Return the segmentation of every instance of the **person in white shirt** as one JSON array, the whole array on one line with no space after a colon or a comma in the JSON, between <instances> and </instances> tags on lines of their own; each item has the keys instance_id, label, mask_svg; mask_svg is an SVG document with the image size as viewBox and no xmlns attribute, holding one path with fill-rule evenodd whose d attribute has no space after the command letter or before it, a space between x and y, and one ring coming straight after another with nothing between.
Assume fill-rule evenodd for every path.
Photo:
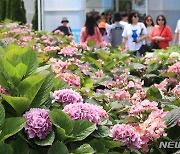
<instances>
[{"instance_id":1,"label":"person in white shirt","mask_svg":"<svg viewBox=\"0 0 180 154\"><path fill-rule=\"evenodd\" d=\"M123 41L122 42L127 45L127 48L132 51L134 51L134 53L136 56L140 56L140 52L138 51L141 47L144 43L145 45L145 39L147 36L147 30L144 24L137 21L139 21L138 13L136 12L131 12L128 17L128 20L129 24L125 26L124 30L122 34L123 38Z\"/></svg>"},{"instance_id":2,"label":"person in white shirt","mask_svg":"<svg viewBox=\"0 0 180 154\"><path fill-rule=\"evenodd\" d=\"M127 24L128 26L128 15L129 14L126 13L122 14L121 19L121 21L119 23L125 27Z\"/></svg>"},{"instance_id":3,"label":"person in white shirt","mask_svg":"<svg viewBox=\"0 0 180 154\"><path fill-rule=\"evenodd\" d=\"M148 36L145 41L146 41L146 44L150 46L151 42L149 38L150 35L154 26L154 23L152 17L149 15L147 15L144 19L144 24L147 29L147 32Z\"/></svg>"},{"instance_id":4,"label":"person in white shirt","mask_svg":"<svg viewBox=\"0 0 180 154\"><path fill-rule=\"evenodd\" d=\"M179 40L178 45L180 45L180 20L178 20L177 25L175 31L175 36L174 40L173 45L176 45L177 40Z\"/></svg>"}]
</instances>

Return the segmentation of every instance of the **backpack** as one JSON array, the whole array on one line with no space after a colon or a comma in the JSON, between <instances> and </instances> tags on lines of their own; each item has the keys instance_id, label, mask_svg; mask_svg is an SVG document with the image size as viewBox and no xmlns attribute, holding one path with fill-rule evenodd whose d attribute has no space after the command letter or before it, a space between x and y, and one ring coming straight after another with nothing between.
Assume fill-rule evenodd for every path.
<instances>
[{"instance_id":1,"label":"backpack","mask_svg":"<svg viewBox=\"0 0 180 154\"><path fill-rule=\"evenodd\" d=\"M122 41L123 36L122 38L123 28L124 30L123 26L120 25L120 26L113 27L110 31L109 36L109 43L111 43L111 45L114 49L115 48L121 45Z\"/></svg>"}]
</instances>

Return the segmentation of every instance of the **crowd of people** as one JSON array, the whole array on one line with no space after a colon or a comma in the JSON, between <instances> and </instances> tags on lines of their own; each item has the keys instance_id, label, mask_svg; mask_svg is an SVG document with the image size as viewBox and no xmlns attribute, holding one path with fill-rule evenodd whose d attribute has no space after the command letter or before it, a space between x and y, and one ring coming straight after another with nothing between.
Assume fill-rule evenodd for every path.
<instances>
[{"instance_id":1,"label":"crowd of people","mask_svg":"<svg viewBox=\"0 0 180 154\"><path fill-rule=\"evenodd\" d=\"M96 45L98 48L103 41L111 44L112 48L116 48L123 44L123 47L132 51L134 51L135 56L140 56L142 53L142 46L146 46L148 51L154 51L151 49L165 49L165 50L169 47L169 43L172 39L172 32L171 28L167 24L166 19L164 15L158 15L155 21L156 23L155 25L153 19L150 15L145 16L144 21L139 22L139 16L137 12L133 12L121 14L119 12L115 12L113 16L109 13L103 13L100 15L94 15L91 13L87 13L84 27L81 29L80 38L80 42L87 42L91 40L96 40ZM72 35L71 28L67 26L68 22L67 18L63 18L61 23L63 24L53 31L58 30L62 31L66 35ZM180 19L175 30L175 35L173 45L177 45L176 44L179 39L179 46L180 44Z\"/></svg>"}]
</instances>

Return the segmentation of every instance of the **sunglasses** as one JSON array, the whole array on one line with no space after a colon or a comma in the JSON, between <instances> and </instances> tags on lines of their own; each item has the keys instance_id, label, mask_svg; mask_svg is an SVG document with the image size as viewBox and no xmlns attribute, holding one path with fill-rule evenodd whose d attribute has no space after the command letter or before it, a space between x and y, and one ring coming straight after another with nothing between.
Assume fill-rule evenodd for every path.
<instances>
[{"instance_id":1,"label":"sunglasses","mask_svg":"<svg viewBox=\"0 0 180 154\"><path fill-rule=\"evenodd\" d=\"M164 19L158 19L158 21L164 21Z\"/></svg>"},{"instance_id":2,"label":"sunglasses","mask_svg":"<svg viewBox=\"0 0 180 154\"><path fill-rule=\"evenodd\" d=\"M152 21L152 19L148 19L146 20L147 22Z\"/></svg>"},{"instance_id":3,"label":"sunglasses","mask_svg":"<svg viewBox=\"0 0 180 154\"><path fill-rule=\"evenodd\" d=\"M138 18L138 15L134 15L133 17Z\"/></svg>"}]
</instances>

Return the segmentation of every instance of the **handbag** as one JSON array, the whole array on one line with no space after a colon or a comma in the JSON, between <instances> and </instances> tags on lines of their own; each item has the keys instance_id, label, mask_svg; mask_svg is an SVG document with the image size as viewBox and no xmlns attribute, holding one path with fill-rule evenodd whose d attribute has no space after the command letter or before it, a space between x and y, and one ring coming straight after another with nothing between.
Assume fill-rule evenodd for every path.
<instances>
[{"instance_id":1,"label":"handbag","mask_svg":"<svg viewBox=\"0 0 180 154\"><path fill-rule=\"evenodd\" d=\"M150 48L153 49L160 49L160 46L159 48L158 43L154 42L153 41L150 45Z\"/></svg>"}]
</instances>

